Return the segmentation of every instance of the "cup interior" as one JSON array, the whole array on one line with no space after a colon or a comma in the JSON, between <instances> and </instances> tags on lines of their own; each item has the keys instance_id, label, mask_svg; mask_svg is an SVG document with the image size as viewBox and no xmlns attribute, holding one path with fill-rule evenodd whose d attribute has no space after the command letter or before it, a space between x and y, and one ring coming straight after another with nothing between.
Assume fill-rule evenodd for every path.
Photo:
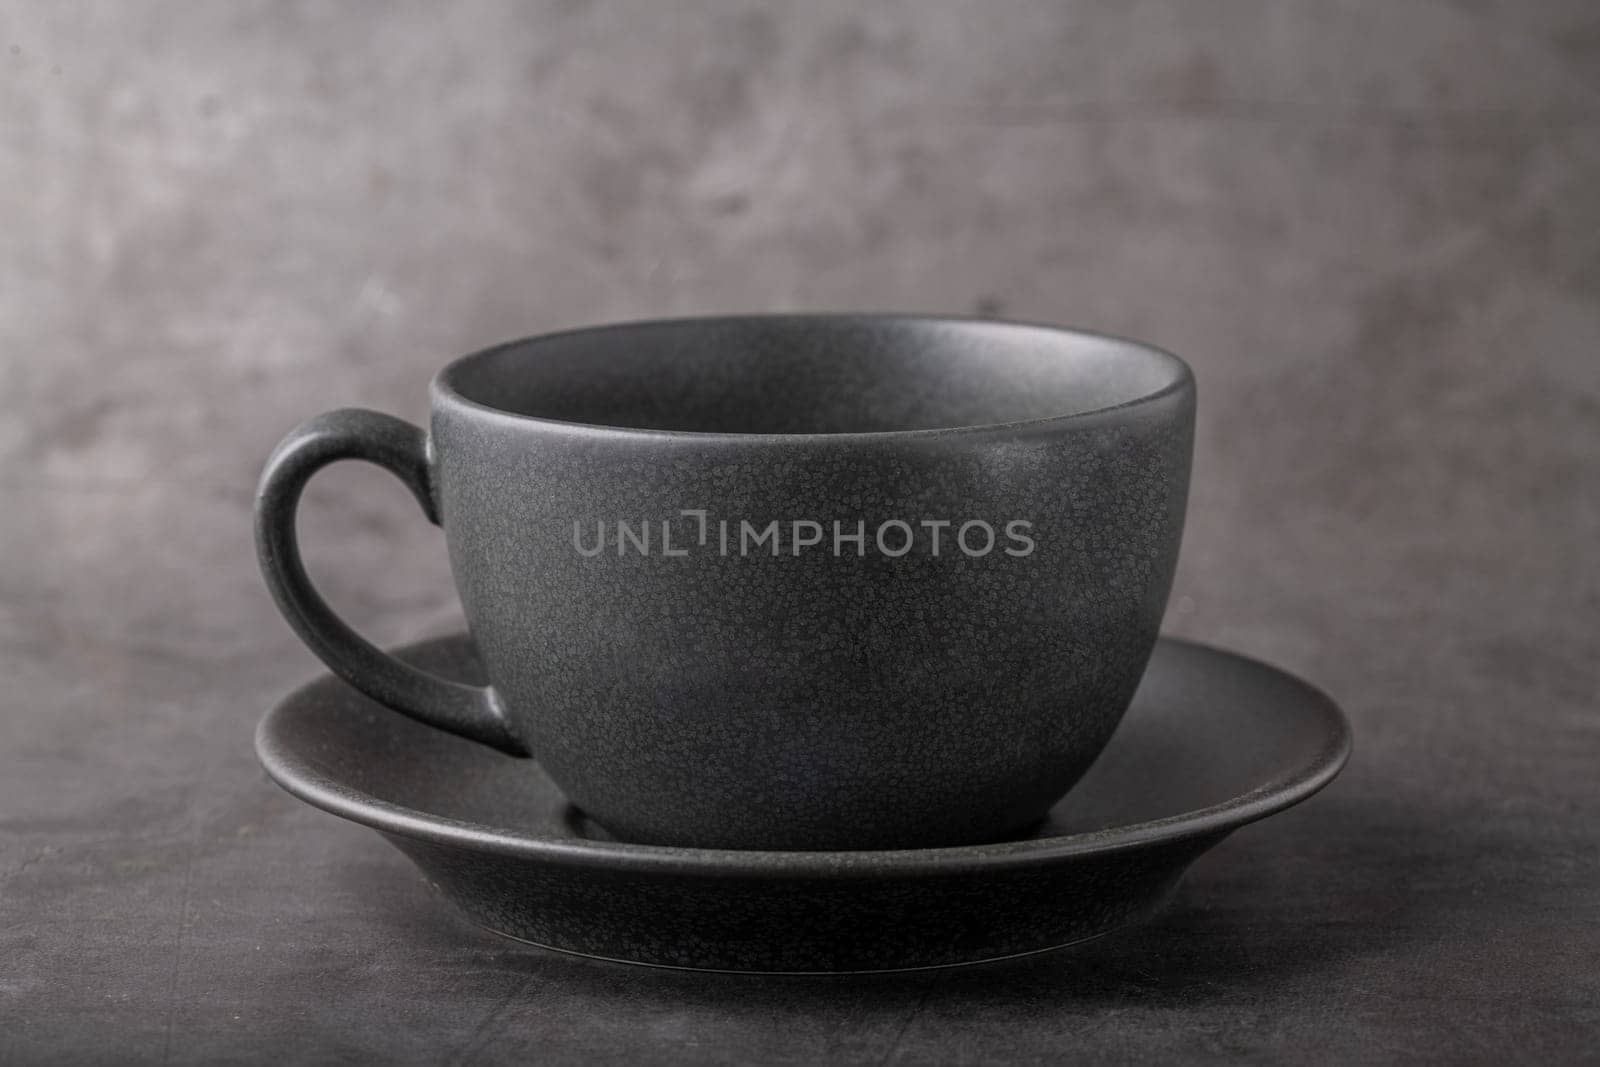
<instances>
[{"instance_id":1,"label":"cup interior","mask_svg":"<svg viewBox=\"0 0 1600 1067\"><path fill-rule=\"evenodd\" d=\"M438 387L475 405L530 419L631 429L714 434L849 434L971 428L1075 416L1152 399L1187 381L1189 371L1177 357L1137 342L1069 329L982 320L882 315L766 315L650 321L581 329L514 342L460 359L439 374Z\"/></svg>"}]
</instances>

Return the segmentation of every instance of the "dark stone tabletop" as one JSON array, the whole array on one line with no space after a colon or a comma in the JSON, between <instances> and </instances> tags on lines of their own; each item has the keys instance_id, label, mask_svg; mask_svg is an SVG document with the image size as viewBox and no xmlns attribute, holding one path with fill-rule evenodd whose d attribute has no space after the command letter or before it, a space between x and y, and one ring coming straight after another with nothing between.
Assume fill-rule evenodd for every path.
<instances>
[{"instance_id":1,"label":"dark stone tabletop","mask_svg":"<svg viewBox=\"0 0 1600 1067\"><path fill-rule=\"evenodd\" d=\"M675 5L465 4L422 9L303 5L29 5L0 24L0 838L0 1062L1004 1062L1017 1060L1591 1062L1600 1041L1600 24L1591 3L1161 3L1017 7L1007 19L965 4ZM1196 367L1201 415L1189 530L1166 628L1300 672L1342 702L1357 731L1345 776L1304 806L1240 832L1198 863L1166 913L1139 929L1045 957L976 969L845 979L718 976L607 965L496 940L436 904L407 860L374 834L303 806L266 781L250 750L256 718L317 666L276 615L253 568L248 511L256 471L279 434L319 409L355 403L420 418L428 373L449 356L511 336L606 319L729 309L853 307L994 312L1126 332L1174 348ZM337 468L312 485L302 525L311 568L340 611L377 641L402 641L460 625L440 541L399 485L375 470Z\"/></svg>"}]
</instances>

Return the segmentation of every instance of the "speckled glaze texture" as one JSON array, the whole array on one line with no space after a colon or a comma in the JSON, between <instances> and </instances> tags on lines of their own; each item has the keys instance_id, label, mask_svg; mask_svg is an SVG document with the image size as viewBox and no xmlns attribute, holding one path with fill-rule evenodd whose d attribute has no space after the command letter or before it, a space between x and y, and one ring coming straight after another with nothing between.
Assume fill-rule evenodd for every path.
<instances>
[{"instance_id":1,"label":"speckled glaze texture","mask_svg":"<svg viewBox=\"0 0 1600 1067\"><path fill-rule=\"evenodd\" d=\"M1186 497L1194 408L1193 381L1181 361L1145 346L1085 333L994 322L894 316L768 316L630 324L522 341L457 361L434 381L429 484L467 616L494 688L476 738L508 732L507 750L531 752L574 802L620 838L636 842L739 848L922 847L998 839L1036 822L1091 764L1115 729L1149 657L1177 557ZM395 702L334 651L327 662L380 699L439 723L438 697ZM898 519L916 535L903 556L880 551L875 532ZM741 541L742 525L780 524L777 551ZM821 545L791 545L795 520L822 527ZM958 545L958 528L975 519L996 532L989 552L981 530ZM616 532L619 520L653 539L643 550ZM834 541L835 523L865 534L865 545ZM1013 520L1026 522L1028 552L1005 534ZM925 523L948 523L936 554Z\"/></svg>"},{"instance_id":2,"label":"speckled glaze texture","mask_svg":"<svg viewBox=\"0 0 1600 1067\"><path fill-rule=\"evenodd\" d=\"M1108 933L1159 908L1192 860L1237 827L1295 803L1332 780L1350 751L1349 729L1333 703L1306 684L1259 663L1199 646L1163 641L1116 737L1084 780L1030 833L1015 841L960 848L884 851L786 852L678 848L620 843L577 811L537 767L396 716L332 677L300 689L266 716L256 746L267 771L289 791L323 808L377 829L415 862L435 889L475 922L505 935L563 950L618 960L694 968L766 971L876 970L960 964L1043 950ZM469 640L459 636L418 645L400 655L448 677L482 678Z\"/></svg>"}]
</instances>

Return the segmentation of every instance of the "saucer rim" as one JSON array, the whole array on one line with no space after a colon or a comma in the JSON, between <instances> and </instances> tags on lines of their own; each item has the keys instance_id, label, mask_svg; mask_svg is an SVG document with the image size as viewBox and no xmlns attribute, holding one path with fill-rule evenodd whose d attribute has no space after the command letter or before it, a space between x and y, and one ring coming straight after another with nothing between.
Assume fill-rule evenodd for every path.
<instances>
[{"instance_id":1,"label":"saucer rim","mask_svg":"<svg viewBox=\"0 0 1600 1067\"><path fill-rule=\"evenodd\" d=\"M941 876L978 871L1019 870L1071 860L1222 835L1291 807L1320 791L1342 771L1354 748L1350 723L1328 694L1297 676L1252 657L1186 639L1161 636L1159 644L1179 646L1279 678L1301 691L1305 699L1295 713L1318 717L1322 744L1304 765L1264 785L1212 805L1136 823L1064 835L983 844L904 849L782 851L692 847L591 840L556 840L540 834L433 814L365 794L338 780L311 756L291 750L275 733L276 721L311 688L335 681L329 673L319 674L278 701L259 721L253 741L257 756L268 776L288 793L317 808L377 831L472 851L489 852L563 866L645 873L701 874L717 878L795 876L819 878ZM463 631L402 645L393 651L402 656L428 646L471 637Z\"/></svg>"}]
</instances>

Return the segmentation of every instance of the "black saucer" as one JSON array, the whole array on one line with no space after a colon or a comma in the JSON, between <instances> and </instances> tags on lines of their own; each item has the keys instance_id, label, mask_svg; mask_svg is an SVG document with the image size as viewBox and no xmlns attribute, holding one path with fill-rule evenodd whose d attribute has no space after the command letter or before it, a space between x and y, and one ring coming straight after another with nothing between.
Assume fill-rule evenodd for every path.
<instances>
[{"instance_id":1,"label":"black saucer","mask_svg":"<svg viewBox=\"0 0 1600 1067\"><path fill-rule=\"evenodd\" d=\"M1281 810L1316 792L1338 773L1351 751L1350 727L1332 701L1305 683L1255 661L1198 645L1162 640L1116 737L1084 779L1027 838L992 845L896 851L770 852L671 848L618 843L572 808L535 766L418 724L377 705L330 676L304 686L267 714L256 732L257 753L269 774L289 792L323 809L378 830L417 863L433 886L476 922L510 937L584 955L657 965L738 971L811 972L899 969L977 962L1054 948L1100 935L1147 917L1164 902L1191 861L1238 827ZM469 638L457 636L419 644L399 653L403 658L464 680L479 680Z\"/></svg>"}]
</instances>

